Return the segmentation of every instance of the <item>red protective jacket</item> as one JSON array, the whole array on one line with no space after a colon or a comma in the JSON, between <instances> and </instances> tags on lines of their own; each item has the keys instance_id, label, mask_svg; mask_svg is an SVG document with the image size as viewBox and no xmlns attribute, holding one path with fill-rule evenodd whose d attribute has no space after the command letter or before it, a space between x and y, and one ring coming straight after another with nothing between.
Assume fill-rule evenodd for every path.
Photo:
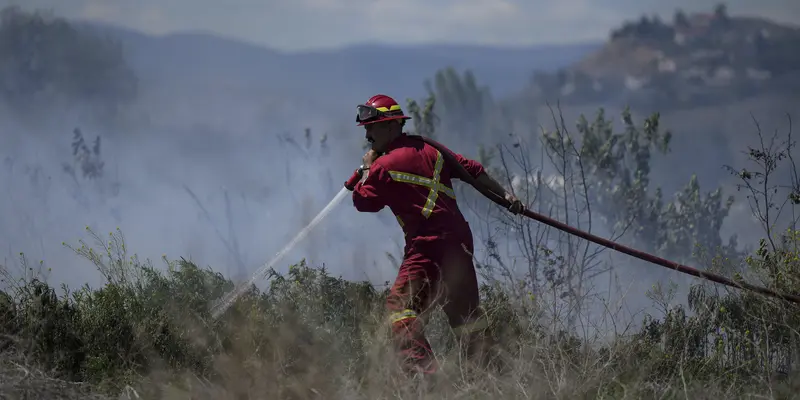
<instances>
[{"instance_id":1,"label":"red protective jacket","mask_svg":"<svg viewBox=\"0 0 800 400\"><path fill-rule=\"evenodd\" d=\"M423 237L430 239L443 238L451 236L462 237L466 234L471 235L468 224L457 206L451 180L453 172L437 149L419 140L403 135L392 142L384 155L375 160L365 181L357 183L353 191L353 202L356 209L362 212L377 212L388 206L396 217L404 232L407 242ZM483 166L476 161L468 159L451 151L450 153L459 161L469 174L476 178L485 171Z\"/></svg>"}]
</instances>

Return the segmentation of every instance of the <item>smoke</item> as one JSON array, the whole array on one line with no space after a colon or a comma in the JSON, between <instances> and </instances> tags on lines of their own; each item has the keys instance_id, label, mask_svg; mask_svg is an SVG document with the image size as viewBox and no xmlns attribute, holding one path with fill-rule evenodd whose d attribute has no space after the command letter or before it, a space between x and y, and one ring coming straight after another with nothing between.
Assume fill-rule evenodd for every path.
<instances>
[{"instance_id":1,"label":"smoke","mask_svg":"<svg viewBox=\"0 0 800 400\"><path fill-rule=\"evenodd\" d=\"M108 54L116 76L128 78L125 85L107 81L102 73L93 73L91 61L63 56L67 51L54 53L52 67L67 61L81 82L53 67L23 76L30 90L42 88L43 75L56 84L23 107L16 97L2 104L0 155L6 162L0 180L6 194L0 201L0 246L5 266L20 267L20 252L49 273L50 283L101 285L100 274L61 243L76 246L81 238L93 246L87 227L102 238L119 227L126 238L128 251L159 264L162 255L172 259L183 256L237 278L245 278L274 254L331 199L361 160L363 132L353 125L353 105L376 93L390 93L400 101L425 94L421 77L418 88L409 87L407 75L388 83L390 72L371 69L365 77L359 55L345 55L345 59L359 68L333 68L319 76L311 66L328 58L325 54L283 55L207 36L155 38L113 28L74 24L83 32L117 35L123 41L123 58L112 50ZM403 249L403 234L388 209L375 216L359 214L348 204L344 204L284 259L287 264L304 258L316 265L324 264L334 274L381 283L394 278L394 269ZM451 145L456 150L469 152L478 146L471 140ZM80 40L90 40L76 36L68 51L85 48ZM129 101L115 108L119 86ZM553 59L569 59L577 49L560 54L553 50ZM58 44L58 30L46 37ZM72 143L89 149L74 152ZM25 32L23 23L11 33ZM98 170L85 175L89 164ZM107 87L99 95L92 87ZM93 148L99 136L99 151Z\"/></svg>"},{"instance_id":2,"label":"smoke","mask_svg":"<svg viewBox=\"0 0 800 400\"><path fill-rule=\"evenodd\" d=\"M111 126L82 119L77 111L82 106L38 112L22 118L10 113L3 114L0 141L0 159L4 160L0 181L3 193L0 203L0 237L4 265L20 267L19 253L36 264L43 259L43 270L50 269L49 282L76 287L88 282L92 287L103 283L92 265L71 252L62 242L75 246L80 238L92 243L86 227L105 237L118 227L125 236L130 253L152 260L157 266L163 254L172 259L182 256L230 275L245 278L281 248L312 217L330 200L360 161L361 132L351 127L345 131L332 131L330 122L337 118L319 115L310 122L305 113L265 118L263 110L253 106L252 95L236 89L223 91L217 85L173 87L169 93L146 79L138 87L140 94L121 119ZM347 200L322 226L283 260L287 265L311 254L310 263L325 264L335 273L351 278L385 280L391 271L374 267L388 266L385 251L395 251L393 240L402 235L397 227L386 229L381 219L359 216ZM354 260L355 249L368 249L359 261Z\"/></svg>"}]
</instances>

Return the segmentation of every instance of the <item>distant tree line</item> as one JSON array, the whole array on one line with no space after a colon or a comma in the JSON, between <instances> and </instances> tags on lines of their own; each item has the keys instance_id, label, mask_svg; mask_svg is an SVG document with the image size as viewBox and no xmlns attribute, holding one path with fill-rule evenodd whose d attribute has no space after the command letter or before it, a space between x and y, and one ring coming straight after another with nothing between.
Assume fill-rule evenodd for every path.
<instances>
[{"instance_id":1,"label":"distant tree line","mask_svg":"<svg viewBox=\"0 0 800 400\"><path fill-rule=\"evenodd\" d=\"M104 112L114 111L133 100L137 93L137 77L128 65L121 45L86 28L79 28L61 18L51 17L41 12L26 12L16 7L8 7L0 11L0 98L5 105L15 111L37 109L52 104L58 98L70 101L88 103L95 107L101 107Z\"/></svg>"},{"instance_id":2,"label":"distant tree line","mask_svg":"<svg viewBox=\"0 0 800 400\"><path fill-rule=\"evenodd\" d=\"M690 28L692 24L690 19L683 10L679 9L674 13L672 25L664 23L659 16L648 17L644 15L636 22L631 21L623 23L622 27L611 31L610 37L612 40L622 38L652 39L659 40L672 40L676 31ZM728 14L727 7L723 2L714 7L714 12L710 17L709 24L714 27L722 28L730 26L730 18Z\"/></svg>"}]
</instances>

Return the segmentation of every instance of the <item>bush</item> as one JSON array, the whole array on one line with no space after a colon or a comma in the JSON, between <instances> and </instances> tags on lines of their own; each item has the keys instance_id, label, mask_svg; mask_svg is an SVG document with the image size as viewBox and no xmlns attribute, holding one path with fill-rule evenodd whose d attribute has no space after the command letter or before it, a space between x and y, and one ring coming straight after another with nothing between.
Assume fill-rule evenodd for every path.
<instances>
[{"instance_id":1,"label":"bush","mask_svg":"<svg viewBox=\"0 0 800 400\"><path fill-rule=\"evenodd\" d=\"M74 251L95 263L108 280L102 288L58 292L37 277L17 282L13 289L0 295L0 325L2 332L4 354L24 355L27 361L63 381L91 383L96 390L111 395L135 388L141 395L164 395L166 390L236 394L256 389L285 399L311 396L308 390L346 397L348 389L366 395L377 390L401 390L384 359L390 357L382 315L386 290L377 290L367 282L349 282L301 262L282 275L272 272L269 286L263 292L253 287L218 321L211 320L209 306L234 286L223 276L184 259L169 261L165 272L126 254L123 235L116 231L107 242L93 234L101 253L83 244ZM501 285L483 285L481 292L492 321L492 330L513 368L496 382L466 390L491 396L503 390L536 390L541 395L616 396L627 390L640 395L675 395L684 384L711 393L732 395L737 387L764 388L797 343L797 308L747 293L714 296L697 288L693 295L693 317L680 308L671 309L663 319L648 318L641 331L598 347L582 341L567 332L549 332L532 321L539 303L514 300ZM777 288L790 271L797 280L798 251L778 250L749 261L754 268L772 272ZM441 322L430 325L432 342L442 357L446 372L458 371L457 362L447 358L454 343ZM792 230L785 245L796 248L800 235ZM544 380L563 380L564 387L545 389ZM380 372L379 382L392 385L383 388L374 381Z\"/></svg>"}]
</instances>

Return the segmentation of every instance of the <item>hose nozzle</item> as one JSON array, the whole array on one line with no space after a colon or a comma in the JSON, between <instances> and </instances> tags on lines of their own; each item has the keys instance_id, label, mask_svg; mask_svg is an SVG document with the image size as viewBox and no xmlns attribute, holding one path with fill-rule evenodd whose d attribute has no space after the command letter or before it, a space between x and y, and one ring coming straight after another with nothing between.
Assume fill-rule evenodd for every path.
<instances>
[{"instance_id":1,"label":"hose nozzle","mask_svg":"<svg viewBox=\"0 0 800 400\"><path fill-rule=\"evenodd\" d=\"M352 191L354 190L356 184L359 182L363 175L363 171L364 169L363 165L356 169L353 174L344 184L344 186L347 190Z\"/></svg>"}]
</instances>

